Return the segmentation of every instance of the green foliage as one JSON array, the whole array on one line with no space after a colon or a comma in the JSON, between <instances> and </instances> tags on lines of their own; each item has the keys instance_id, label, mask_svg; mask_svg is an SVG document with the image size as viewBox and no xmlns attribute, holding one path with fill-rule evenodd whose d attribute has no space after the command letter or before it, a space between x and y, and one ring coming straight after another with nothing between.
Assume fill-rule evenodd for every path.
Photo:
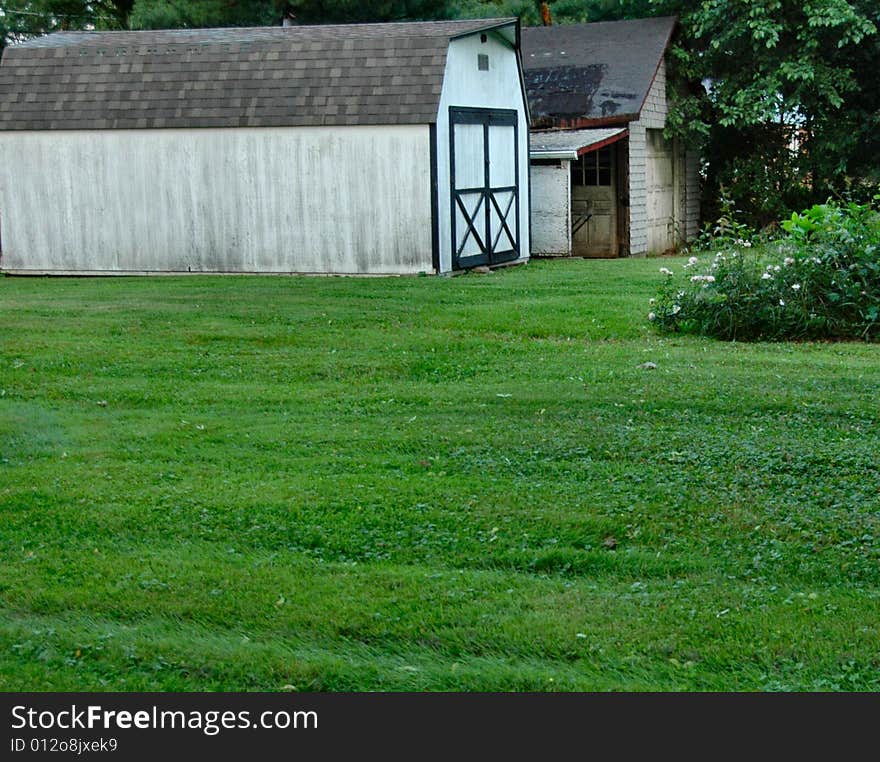
<instances>
[{"instance_id":1,"label":"green foliage","mask_svg":"<svg viewBox=\"0 0 880 762\"><path fill-rule=\"evenodd\" d=\"M335 0L329 3L322 0L291 0L288 7L300 23L347 23L416 20L424 20L447 17L449 13L446 0Z\"/></svg>"},{"instance_id":2,"label":"green foliage","mask_svg":"<svg viewBox=\"0 0 880 762\"><path fill-rule=\"evenodd\" d=\"M388 278L215 277L0 279L0 594L0 690L581 690L879 690L876 628L880 616L877 507L880 363L873 344L734 344L655 334L639 315L656 282L656 259L535 263L487 276Z\"/></svg>"},{"instance_id":3,"label":"green foliage","mask_svg":"<svg viewBox=\"0 0 880 762\"><path fill-rule=\"evenodd\" d=\"M454 18L518 17L524 25L532 26L539 25L541 21L539 6L534 0L492 0L488 2L484 0L452 0L449 4L450 16Z\"/></svg>"},{"instance_id":4,"label":"green foliage","mask_svg":"<svg viewBox=\"0 0 880 762\"><path fill-rule=\"evenodd\" d=\"M880 335L880 214L869 206L852 203L844 205L828 202L792 215L781 223L788 236L776 243L753 248L749 239L720 235L706 248L708 263L693 255L684 266L685 273L677 279L668 268L663 268L665 278L649 316L661 330L688 332L730 340L847 339L876 340Z\"/></svg>"},{"instance_id":5,"label":"green foliage","mask_svg":"<svg viewBox=\"0 0 880 762\"><path fill-rule=\"evenodd\" d=\"M200 0L194 3L187 0L6 0L0 20L1 47L11 42L60 30L75 29L141 29L277 25L286 17L291 17L300 23L330 23L442 18L450 14L445 0L382 0L321 2L317 0Z\"/></svg>"},{"instance_id":6,"label":"green foliage","mask_svg":"<svg viewBox=\"0 0 880 762\"><path fill-rule=\"evenodd\" d=\"M61 30L93 29L123 29L128 27L129 19L135 0L4 0L0 17L0 49L13 42Z\"/></svg>"},{"instance_id":7,"label":"green foliage","mask_svg":"<svg viewBox=\"0 0 880 762\"><path fill-rule=\"evenodd\" d=\"M752 225L762 227L793 210L844 192L863 201L870 198L878 180L879 154L868 149L877 146L877 127L880 116L880 91L873 73L878 54L878 5L868 0L818 0L805 4L795 0L755 3L748 0L708 0L697 5L681 0L654 0L657 12L679 14L681 25L670 59L675 89L673 110L667 129L692 143L703 143L707 166L704 213L711 219L720 212L716 202L723 186Z\"/></svg>"},{"instance_id":8,"label":"green foliage","mask_svg":"<svg viewBox=\"0 0 880 762\"><path fill-rule=\"evenodd\" d=\"M213 0L201 0L195 3L184 0L136 0L131 17L131 28L138 29L183 28L196 27L247 26L260 26L280 23L283 8L287 4L276 0L251 0L247 1Z\"/></svg>"},{"instance_id":9,"label":"green foliage","mask_svg":"<svg viewBox=\"0 0 880 762\"><path fill-rule=\"evenodd\" d=\"M740 219L741 213L735 207L733 200L728 195L722 195L720 204L722 212L714 224L706 223L700 233L693 242L692 247L697 250L707 251L720 249L730 246L750 246L759 238L752 229Z\"/></svg>"}]
</instances>

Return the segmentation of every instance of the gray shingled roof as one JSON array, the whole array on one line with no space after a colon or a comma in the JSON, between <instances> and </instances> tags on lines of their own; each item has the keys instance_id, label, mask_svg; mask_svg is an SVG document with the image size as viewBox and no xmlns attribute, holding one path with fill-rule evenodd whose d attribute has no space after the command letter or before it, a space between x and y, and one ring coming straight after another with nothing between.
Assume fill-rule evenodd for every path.
<instances>
[{"instance_id":1,"label":"gray shingled roof","mask_svg":"<svg viewBox=\"0 0 880 762\"><path fill-rule=\"evenodd\" d=\"M591 123L625 122L637 119L677 21L673 16L646 19L526 28L522 29L522 59L533 126L585 126Z\"/></svg>"},{"instance_id":2,"label":"gray shingled roof","mask_svg":"<svg viewBox=\"0 0 880 762\"><path fill-rule=\"evenodd\" d=\"M530 158L560 158L573 159L585 152L607 145L626 136L629 131L624 127L613 127L575 130L558 130L530 131Z\"/></svg>"},{"instance_id":3,"label":"gray shingled roof","mask_svg":"<svg viewBox=\"0 0 880 762\"><path fill-rule=\"evenodd\" d=\"M128 32L61 32L5 49L0 67L0 130L16 130L264 126L293 126L432 123L436 118L450 39L503 25L516 25L516 19L484 19L461 21Z\"/></svg>"}]
</instances>

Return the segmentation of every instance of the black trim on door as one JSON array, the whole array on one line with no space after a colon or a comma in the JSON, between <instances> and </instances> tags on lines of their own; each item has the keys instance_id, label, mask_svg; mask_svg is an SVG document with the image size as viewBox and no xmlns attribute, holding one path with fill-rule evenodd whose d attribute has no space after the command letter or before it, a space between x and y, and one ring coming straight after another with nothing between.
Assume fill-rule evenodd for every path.
<instances>
[{"instance_id":1,"label":"black trim on door","mask_svg":"<svg viewBox=\"0 0 880 762\"><path fill-rule=\"evenodd\" d=\"M432 122L429 126L430 164L431 199L432 221L432 264L435 274L440 272L439 200L438 195L438 174L437 127Z\"/></svg>"},{"instance_id":2,"label":"black trim on door","mask_svg":"<svg viewBox=\"0 0 880 762\"><path fill-rule=\"evenodd\" d=\"M520 246L519 169L518 117L517 110L449 107L449 120L452 266L453 271L483 265L493 265L518 259ZM470 188L456 188L455 141L455 124L474 124L483 126L483 185ZM490 126L513 127L515 185L510 186L491 186L489 135ZM467 229L460 241L456 223L458 209L462 213ZM463 255L464 248L472 237L481 251L475 254ZM465 195L479 198L472 213L468 212L466 204L463 199ZM492 228L493 209L500 226L493 241ZM512 211L515 216L515 234L510 230L509 217ZM499 201L498 194L510 194L509 199ZM509 239L498 249L503 235Z\"/></svg>"}]
</instances>

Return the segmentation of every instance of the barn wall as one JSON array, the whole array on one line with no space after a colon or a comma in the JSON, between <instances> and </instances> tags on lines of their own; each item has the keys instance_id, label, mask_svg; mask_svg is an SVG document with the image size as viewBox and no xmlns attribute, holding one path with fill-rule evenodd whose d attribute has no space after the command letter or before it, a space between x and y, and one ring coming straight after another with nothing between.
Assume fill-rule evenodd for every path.
<instances>
[{"instance_id":1,"label":"barn wall","mask_svg":"<svg viewBox=\"0 0 880 762\"><path fill-rule=\"evenodd\" d=\"M56 271L123 271L409 273L432 270L429 128L425 126L385 126L381 127L63 131L0 134L0 213L3 225L2 267L7 270Z\"/></svg>"},{"instance_id":2,"label":"barn wall","mask_svg":"<svg viewBox=\"0 0 880 762\"><path fill-rule=\"evenodd\" d=\"M652 161L653 166L648 167L647 129L664 129L667 111L666 92L666 67L663 59L647 96L638 121L629 124L630 203L630 252L635 255L648 253L649 249L649 236L650 228L657 229L656 210L655 199L649 198L648 183L663 171L663 167L658 166L656 156Z\"/></svg>"},{"instance_id":3,"label":"barn wall","mask_svg":"<svg viewBox=\"0 0 880 762\"><path fill-rule=\"evenodd\" d=\"M685 150L677 141L667 141L663 150L648 151L648 130L662 130L665 126L668 104L666 96L666 64L663 58L638 121L630 123L630 236L631 254L655 253L693 238L699 231L700 201L699 176L699 153ZM667 194L671 191L671 218L669 217L670 199ZM665 186L668 190L660 192L659 185Z\"/></svg>"},{"instance_id":4,"label":"barn wall","mask_svg":"<svg viewBox=\"0 0 880 762\"><path fill-rule=\"evenodd\" d=\"M528 121L517 57L513 49L490 33L483 44L477 34L451 41L449 48L437 121L437 141L439 248L441 271L450 271L452 258L450 192L449 113L449 107L466 107L515 109L518 113L520 251L523 258L527 258L530 250L529 229L529 192ZM487 54L489 58L489 71L478 70L477 54Z\"/></svg>"},{"instance_id":5,"label":"barn wall","mask_svg":"<svg viewBox=\"0 0 880 762\"><path fill-rule=\"evenodd\" d=\"M532 208L531 213L532 233L531 254L538 256L569 256L571 252L570 161L561 161L554 165L531 165Z\"/></svg>"}]
</instances>

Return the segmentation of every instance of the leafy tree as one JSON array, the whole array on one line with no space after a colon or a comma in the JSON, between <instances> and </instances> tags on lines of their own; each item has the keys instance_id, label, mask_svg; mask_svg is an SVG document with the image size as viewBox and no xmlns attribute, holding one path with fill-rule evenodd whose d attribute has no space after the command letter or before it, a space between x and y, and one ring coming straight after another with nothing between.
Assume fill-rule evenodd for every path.
<instances>
[{"instance_id":1,"label":"leafy tree","mask_svg":"<svg viewBox=\"0 0 880 762\"><path fill-rule=\"evenodd\" d=\"M185 0L136 0L131 18L131 27L137 29L180 28L238 26L255 26L279 24L288 4L277 0L202 0L196 3Z\"/></svg>"},{"instance_id":2,"label":"leafy tree","mask_svg":"<svg viewBox=\"0 0 880 762\"><path fill-rule=\"evenodd\" d=\"M0 48L11 42L60 30L91 29L123 29L127 27L135 0L4 0L0 10Z\"/></svg>"},{"instance_id":3,"label":"leafy tree","mask_svg":"<svg viewBox=\"0 0 880 762\"><path fill-rule=\"evenodd\" d=\"M679 15L681 24L671 58L678 87L668 129L693 142L704 141L708 166L706 201L718 200L722 186L754 225L765 225L789 211L843 192L865 197L871 193L865 184L878 167L878 158L857 155L874 137L879 103L873 70L876 65L878 8L871 0L772 0L758 3L747 0L705 0L698 5L682 0L654 0L656 11Z\"/></svg>"},{"instance_id":4,"label":"leafy tree","mask_svg":"<svg viewBox=\"0 0 880 762\"><path fill-rule=\"evenodd\" d=\"M202 0L198 4L186 0L136 0L131 19L134 28L163 28L233 26L277 25L286 17L302 24L358 22L438 18L447 15L445 0L368 0L362 3L351 0L336 0L332 2L317 0Z\"/></svg>"},{"instance_id":5,"label":"leafy tree","mask_svg":"<svg viewBox=\"0 0 880 762\"><path fill-rule=\"evenodd\" d=\"M413 20L426 20L449 17L450 13L447 0L335 0L328 2L321 0L291 0L289 6L297 21L303 23L345 23Z\"/></svg>"},{"instance_id":6,"label":"leafy tree","mask_svg":"<svg viewBox=\"0 0 880 762\"><path fill-rule=\"evenodd\" d=\"M582 23L645 17L658 14L651 4L651 0L551 0L549 4L552 24ZM541 0L450 0L450 14L455 18L507 17L518 16L524 26L542 25Z\"/></svg>"},{"instance_id":7,"label":"leafy tree","mask_svg":"<svg viewBox=\"0 0 880 762\"><path fill-rule=\"evenodd\" d=\"M188 0L4 0L0 10L0 47L10 42L60 30L76 29L177 28L223 26L277 25L287 16L299 23L353 22L443 18L449 15L446 0L333 0L326 2L319 0Z\"/></svg>"}]
</instances>

